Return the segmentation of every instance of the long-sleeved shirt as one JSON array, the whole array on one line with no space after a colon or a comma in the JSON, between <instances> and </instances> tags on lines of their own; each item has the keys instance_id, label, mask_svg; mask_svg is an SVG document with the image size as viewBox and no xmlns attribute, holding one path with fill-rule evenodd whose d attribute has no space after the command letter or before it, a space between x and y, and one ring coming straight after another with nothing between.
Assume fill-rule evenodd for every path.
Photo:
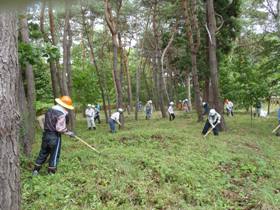
<instances>
[{"instance_id":1,"label":"long-sleeved shirt","mask_svg":"<svg viewBox=\"0 0 280 210\"><path fill-rule=\"evenodd\" d=\"M209 114L208 119L208 120L212 127L214 126L214 123L220 122L221 118L221 116L217 111L214 116L210 116Z\"/></svg>"},{"instance_id":2,"label":"long-sleeved shirt","mask_svg":"<svg viewBox=\"0 0 280 210\"><path fill-rule=\"evenodd\" d=\"M174 114L174 111L173 106L169 106L168 110L167 110L169 114Z\"/></svg>"},{"instance_id":3,"label":"long-sleeved shirt","mask_svg":"<svg viewBox=\"0 0 280 210\"><path fill-rule=\"evenodd\" d=\"M85 115L90 118L93 118L95 115L95 110L92 108L87 108L85 111Z\"/></svg>"},{"instance_id":4,"label":"long-sleeved shirt","mask_svg":"<svg viewBox=\"0 0 280 210\"><path fill-rule=\"evenodd\" d=\"M111 119L115 121L119 124L120 124L119 120L120 118L120 113L118 112L116 112L111 115Z\"/></svg>"},{"instance_id":5,"label":"long-sleeved shirt","mask_svg":"<svg viewBox=\"0 0 280 210\"><path fill-rule=\"evenodd\" d=\"M232 110L233 108L233 104L230 100L226 105L226 107L228 110Z\"/></svg>"},{"instance_id":6,"label":"long-sleeved shirt","mask_svg":"<svg viewBox=\"0 0 280 210\"><path fill-rule=\"evenodd\" d=\"M153 108L152 104L147 103L144 108L144 111L147 113L152 113L153 112Z\"/></svg>"},{"instance_id":7,"label":"long-sleeved shirt","mask_svg":"<svg viewBox=\"0 0 280 210\"><path fill-rule=\"evenodd\" d=\"M68 113L66 109L59 105L55 105L50 109L48 111L45 115L44 130L46 131L63 133L67 132L67 128L66 126L67 122L67 117Z\"/></svg>"}]
</instances>

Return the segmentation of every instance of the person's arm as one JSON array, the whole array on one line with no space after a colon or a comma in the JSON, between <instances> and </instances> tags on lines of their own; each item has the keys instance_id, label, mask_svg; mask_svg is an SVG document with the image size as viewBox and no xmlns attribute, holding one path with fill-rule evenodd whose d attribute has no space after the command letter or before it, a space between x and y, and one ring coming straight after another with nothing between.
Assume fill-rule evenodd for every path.
<instances>
[{"instance_id":1,"label":"person's arm","mask_svg":"<svg viewBox=\"0 0 280 210\"><path fill-rule=\"evenodd\" d=\"M64 115L59 116L57 120L56 127L56 131L60 133L62 133L71 137L74 137L75 136L74 132L68 130L66 126L66 115L62 114Z\"/></svg>"}]
</instances>

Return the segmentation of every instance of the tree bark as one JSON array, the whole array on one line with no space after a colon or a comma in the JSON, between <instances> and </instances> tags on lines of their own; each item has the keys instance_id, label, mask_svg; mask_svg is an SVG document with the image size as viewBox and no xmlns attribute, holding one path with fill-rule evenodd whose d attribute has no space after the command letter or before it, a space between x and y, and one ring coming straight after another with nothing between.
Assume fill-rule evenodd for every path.
<instances>
[{"instance_id":1,"label":"tree bark","mask_svg":"<svg viewBox=\"0 0 280 210\"><path fill-rule=\"evenodd\" d=\"M27 145L28 150L24 150L25 155L29 156L31 153L31 146L34 141L35 137L35 132L36 112L36 98L35 85L35 81L32 67L33 66L28 63L27 63L24 68L25 68L25 77L27 85L26 92L28 113L27 116L27 121L26 121L28 129L27 133L28 137L28 142L25 143L29 144L31 145ZM26 16L24 16L20 18L20 30L22 41L27 44L31 43L30 42L28 24Z\"/></svg>"},{"instance_id":2,"label":"tree bark","mask_svg":"<svg viewBox=\"0 0 280 210\"><path fill-rule=\"evenodd\" d=\"M108 116L106 104L105 93L101 79L101 76L100 71L98 67L97 62L95 58L95 56L93 44L93 36L94 35L90 34L90 31L87 26L85 19L85 12L81 7L82 16L83 26L83 30L86 35L86 36L90 50L91 59L91 63L94 67L95 68L98 80L98 82L102 98L103 106L106 122L108 122Z\"/></svg>"},{"instance_id":3,"label":"tree bark","mask_svg":"<svg viewBox=\"0 0 280 210\"><path fill-rule=\"evenodd\" d=\"M159 32L158 13L159 15L158 8L158 1L156 0L153 3L153 11L152 24L155 42L154 56L153 63L153 68L157 78L157 87L156 87L158 99L158 103L161 111L162 117L163 118L167 117L166 116L166 110L164 104L164 100L163 95L164 91L163 76L161 72L160 65L160 36Z\"/></svg>"},{"instance_id":4,"label":"tree bark","mask_svg":"<svg viewBox=\"0 0 280 210\"><path fill-rule=\"evenodd\" d=\"M19 79L18 92L19 96L18 97L19 105L20 117L21 115L20 124L20 136L19 134L20 141L21 146L22 144L23 153L28 156L31 154L32 149L32 145L29 140L28 129L28 111L26 97L24 85L22 76L22 72L20 72L19 75Z\"/></svg>"},{"instance_id":5,"label":"tree bark","mask_svg":"<svg viewBox=\"0 0 280 210\"><path fill-rule=\"evenodd\" d=\"M63 39L63 64L62 83L62 93L63 95L72 96L71 91L72 93L72 88L71 67L71 53L72 39L72 35L70 23L71 14L70 9L71 11L71 6L67 0L65 0L65 19ZM69 124L69 128L74 131L75 123L75 114L73 110L69 111L69 120L70 118Z\"/></svg>"},{"instance_id":6,"label":"tree bark","mask_svg":"<svg viewBox=\"0 0 280 210\"><path fill-rule=\"evenodd\" d=\"M190 72L188 72L187 75L186 81L187 93L189 106L190 112L192 109L192 102L191 87L191 79Z\"/></svg>"},{"instance_id":7,"label":"tree bark","mask_svg":"<svg viewBox=\"0 0 280 210\"><path fill-rule=\"evenodd\" d=\"M112 36L113 48L113 77L115 84L116 93L117 97L117 108L122 108L123 106L122 86L121 83L119 76L117 66L118 68L118 51L119 45L117 35L118 34L117 30L116 23L112 14L112 11L111 6L108 0L104 0L105 8L105 19L108 26L110 30Z\"/></svg>"},{"instance_id":8,"label":"tree bark","mask_svg":"<svg viewBox=\"0 0 280 210\"><path fill-rule=\"evenodd\" d=\"M20 209L20 187L19 154L18 144L19 134L19 120L20 122L18 103L18 84L19 74L17 40L18 40L17 31L17 18L15 12L3 12L1 9L0 16L0 60L0 104L1 108L0 117L0 191L0 210L16 210Z\"/></svg>"},{"instance_id":9,"label":"tree bark","mask_svg":"<svg viewBox=\"0 0 280 210\"><path fill-rule=\"evenodd\" d=\"M203 120L202 111L203 113L202 107L201 96L199 84L197 65L197 52L200 45L200 35L197 21L196 4L196 0L192 0L192 9L191 7L188 0L182 0L182 4L184 12L185 21L186 29L187 36L191 50L192 75L194 91L195 93L195 104L198 117L198 122L202 121ZM190 23L190 18L194 22ZM190 9L193 12L189 12ZM195 36L196 40L193 40Z\"/></svg>"},{"instance_id":10,"label":"tree bark","mask_svg":"<svg viewBox=\"0 0 280 210\"><path fill-rule=\"evenodd\" d=\"M57 75L57 70L55 62L52 58L49 62L50 66L51 79L53 95L55 99L56 98L60 97L60 88L59 81ZM50 42L48 35L45 31L44 27L45 17L44 18L45 11L45 7L46 5L44 0L42 3L40 17L40 29L43 35L44 39L44 40L46 43ZM54 31L53 26L51 23L51 16L50 19L50 30L51 32ZM53 8L49 7L49 14L52 13L52 9Z\"/></svg>"},{"instance_id":11,"label":"tree bark","mask_svg":"<svg viewBox=\"0 0 280 210\"><path fill-rule=\"evenodd\" d=\"M51 42L53 46L57 46L58 44L57 36L56 33L55 20L53 12L52 0L50 0L48 4L49 8L48 9L49 21L51 38ZM60 70L60 68L59 59L56 59L55 62L52 60L50 61L51 65L51 69L55 69L54 73L56 82L57 82L58 96L56 97L60 97L63 91L62 76L63 71Z\"/></svg>"},{"instance_id":12,"label":"tree bark","mask_svg":"<svg viewBox=\"0 0 280 210\"><path fill-rule=\"evenodd\" d=\"M215 15L214 6L213 0L208 0L206 1L207 13L207 24L209 32L209 46L208 50L209 54L210 76L211 76L211 84L213 92L213 96L214 108L222 115L223 115L223 105L222 101L220 97L219 85L218 76L218 64L216 52L216 38L215 34L217 30L216 23ZM224 130L226 129L226 126L224 118L222 116L221 124L221 129Z\"/></svg>"}]
</instances>

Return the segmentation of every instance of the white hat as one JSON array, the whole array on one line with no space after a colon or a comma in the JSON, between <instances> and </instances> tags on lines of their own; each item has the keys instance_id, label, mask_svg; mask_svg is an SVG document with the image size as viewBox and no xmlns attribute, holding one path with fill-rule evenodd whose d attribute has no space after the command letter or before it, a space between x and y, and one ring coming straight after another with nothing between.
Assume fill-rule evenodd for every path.
<instances>
[{"instance_id":1,"label":"white hat","mask_svg":"<svg viewBox=\"0 0 280 210\"><path fill-rule=\"evenodd\" d=\"M91 107L91 104L86 105L89 107Z\"/></svg>"},{"instance_id":2,"label":"white hat","mask_svg":"<svg viewBox=\"0 0 280 210\"><path fill-rule=\"evenodd\" d=\"M121 107L120 109L119 107L118 112L122 113L124 111Z\"/></svg>"},{"instance_id":3,"label":"white hat","mask_svg":"<svg viewBox=\"0 0 280 210\"><path fill-rule=\"evenodd\" d=\"M171 103L170 101L170 105L174 105L174 104L173 100Z\"/></svg>"},{"instance_id":4,"label":"white hat","mask_svg":"<svg viewBox=\"0 0 280 210\"><path fill-rule=\"evenodd\" d=\"M202 104L203 106L206 105L206 102L203 102Z\"/></svg>"},{"instance_id":5,"label":"white hat","mask_svg":"<svg viewBox=\"0 0 280 210\"><path fill-rule=\"evenodd\" d=\"M149 100L148 103L152 104L152 100Z\"/></svg>"},{"instance_id":6,"label":"white hat","mask_svg":"<svg viewBox=\"0 0 280 210\"><path fill-rule=\"evenodd\" d=\"M95 108L95 105L91 105L92 108Z\"/></svg>"},{"instance_id":7,"label":"white hat","mask_svg":"<svg viewBox=\"0 0 280 210\"><path fill-rule=\"evenodd\" d=\"M210 109L209 114L210 116L214 116L216 113L215 109Z\"/></svg>"}]
</instances>

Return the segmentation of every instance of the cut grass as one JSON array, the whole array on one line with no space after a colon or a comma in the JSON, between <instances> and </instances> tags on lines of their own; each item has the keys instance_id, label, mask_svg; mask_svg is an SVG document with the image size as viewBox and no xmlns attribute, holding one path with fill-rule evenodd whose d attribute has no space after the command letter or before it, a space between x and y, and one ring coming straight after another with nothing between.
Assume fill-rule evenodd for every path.
<instances>
[{"instance_id":1,"label":"cut grass","mask_svg":"<svg viewBox=\"0 0 280 210\"><path fill-rule=\"evenodd\" d=\"M196 123L196 115L178 112L174 122L158 118L147 121L140 114L140 121L134 121L132 115L126 118L125 128L114 134L109 133L109 128L104 122L94 131L87 131L85 119L78 117L77 128L77 135L84 139L103 153L98 155L79 142L67 137L63 138L61 158L57 174L48 176L44 167L38 177L31 177L31 173L33 162L39 152L41 132L37 132L37 139L33 149L33 158L29 160L22 157L21 165L23 209L65 209L69 210L82 209L237 209L280 209L280 167L279 160L280 142L278 137L272 135L271 131L275 125L276 119L254 119L252 128L249 115L239 114L232 118L226 118L229 129L216 138L211 134L205 139L200 135L204 123Z\"/></svg>"}]
</instances>

